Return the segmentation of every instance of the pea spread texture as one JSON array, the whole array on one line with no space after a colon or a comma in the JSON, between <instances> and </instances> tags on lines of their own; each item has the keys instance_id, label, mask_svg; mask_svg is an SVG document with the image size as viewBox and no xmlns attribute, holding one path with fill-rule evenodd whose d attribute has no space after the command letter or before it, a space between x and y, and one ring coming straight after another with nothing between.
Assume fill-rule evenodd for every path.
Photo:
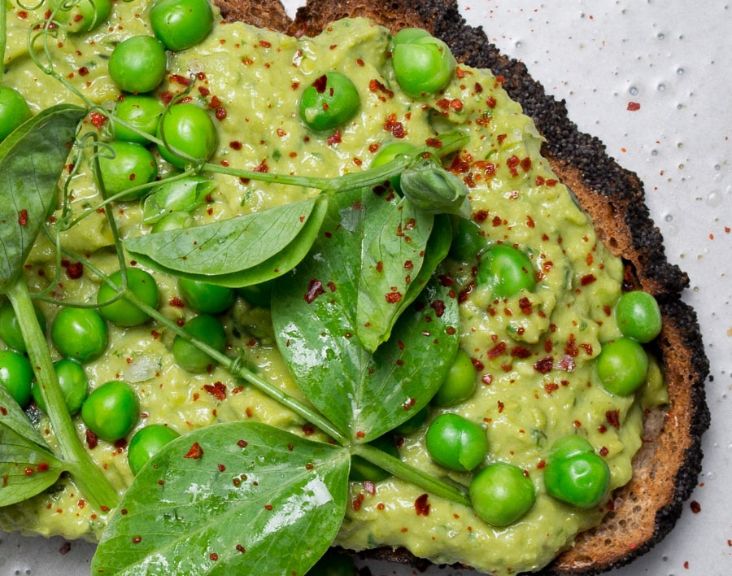
<instances>
[{"instance_id":1,"label":"pea spread texture","mask_svg":"<svg viewBox=\"0 0 732 576\"><path fill-rule=\"evenodd\" d=\"M445 43L416 28L392 34L367 19L340 19L315 38L297 38L239 23L225 23L207 0L82 0L29 6L6 0L2 30L5 69L0 81L0 163L4 184L0 224L0 529L99 541L93 574L334 574L344 559L322 555L334 544L353 550L399 546L436 563L462 563L496 575L541 569L571 544L578 533L599 524L610 507L609 495L632 478L632 459L642 443L643 410L667 403L663 374L647 345L662 330L658 305L647 292L623 292L623 263L600 243L590 220L541 154L542 136L492 72L458 65Z\"/></svg>"}]
</instances>

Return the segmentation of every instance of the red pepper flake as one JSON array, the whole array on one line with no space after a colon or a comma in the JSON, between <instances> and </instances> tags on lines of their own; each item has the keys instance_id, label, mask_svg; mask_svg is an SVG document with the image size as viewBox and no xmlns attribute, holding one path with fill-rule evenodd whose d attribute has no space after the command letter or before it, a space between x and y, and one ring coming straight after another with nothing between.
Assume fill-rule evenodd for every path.
<instances>
[{"instance_id":1,"label":"red pepper flake","mask_svg":"<svg viewBox=\"0 0 732 576\"><path fill-rule=\"evenodd\" d=\"M310 436L314 434L315 432L315 427L311 424L307 423L302 426L302 431L305 436Z\"/></svg>"},{"instance_id":2,"label":"red pepper flake","mask_svg":"<svg viewBox=\"0 0 732 576\"><path fill-rule=\"evenodd\" d=\"M245 449L248 445L248 442L242 439L241 439L237 441L237 446L243 449L244 447Z\"/></svg>"},{"instance_id":3,"label":"red pepper flake","mask_svg":"<svg viewBox=\"0 0 732 576\"><path fill-rule=\"evenodd\" d=\"M595 282L596 281L596 277L592 274L588 274L583 276L582 275L580 282L582 286L586 286Z\"/></svg>"},{"instance_id":4,"label":"red pepper flake","mask_svg":"<svg viewBox=\"0 0 732 576\"><path fill-rule=\"evenodd\" d=\"M203 454L203 450L199 443L195 442L184 456L184 458L189 459L198 459L202 458Z\"/></svg>"},{"instance_id":5,"label":"red pepper flake","mask_svg":"<svg viewBox=\"0 0 732 576\"><path fill-rule=\"evenodd\" d=\"M588 356L592 356L593 352L593 348L591 344L587 343L584 343L580 345L584 351Z\"/></svg>"},{"instance_id":6,"label":"red pepper flake","mask_svg":"<svg viewBox=\"0 0 732 576\"><path fill-rule=\"evenodd\" d=\"M218 381L213 384L207 384L203 386L204 390L216 398L220 401L225 400L227 395L227 388L222 382Z\"/></svg>"},{"instance_id":7,"label":"red pepper flake","mask_svg":"<svg viewBox=\"0 0 732 576\"><path fill-rule=\"evenodd\" d=\"M427 138L425 142L427 146L439 149L443 146L443 145L442 141L438 138L430 137L431 138Z\"/></svg>"},{"instance_id":8,"label":"red pepper flake","mask_svg":"<svg viewBox=\"0 0 732 576\"><path fill-rule=\"evenodd\" d=\"M217 553L213 552L209 555L210 560L213 561L218 561L219 557Z\"/></svg>"},{"instance_id":9,"label":"red pepper flake","mask_svg":"<svg viewBox=\"0 0 732 576\"><path fill-rule=\"evenodd\" d=\"M546 181L546 185L549 187L553 187L557 185L558 184L558 180L554 179L549 179L547 180Z\"/></svg>"},{"instance_id":10,"label":"red pepper flake","mask_svg":"<svg viewBox=\"0 0 732 576\"><path fill-rule=\"evenodd\" d=\"M358 66L363 67L365 66L365 63L363 59L361 58L357 58L356 62Z\"/></svg>"},{"instance_id":11,"label":"red pepper flake","mask_svg":"<svg viewBox=\"0 0 732 576\"><path fill-rule=\"evenodd\" d=\"M97 112L92 112L90 115L90 120L93 126L94 126L98 129L102 128L108 120L107 116Z\"/></svg>"},{"instance_id":12,"label":"red pepper flake","mask_svg":"<svg viewBox=\"0 0 732 576\"><path fill-rule=\"evenodd\" d=\"M507 138L507 134L499 134L497 137L497 141L499 145L503 143L506 139Z\"/></svg>"},{"instance_id":13,"label":"red pepper flake","mask_svg":"<svg viewBox=\"0 0 732 576\"><path fill-rule=\"evenodd\" d=\"M450 166L450 171L454 173L459 174L466 173L470 171L472 157L461 155L456 155Z\"/></svg>"},{"instance_id":14,"label":"red pepper flake","mask_svg":"<svg viewBox=\"0 0 732 576\"><path fill-rule=\"evenodd\" d=\"M417 516L428 516L430 512L429 496L426 493L421 495L416 499L414 504Z\"/></svg>"},{"instance_id":15,"label":"red pepper flake","mask_svg":"<svg viewBox=\"0 0 732 576\"><path fill-rule=\"evenodd\" d=\"M567 354L561 359L558 366L560 370L567 372L573 372L576 366L575 361L573 357Z\"/></svg>"},{"instance_id":16,"label":"red pepper flake","mask_svg":"<svg viewBox=\"0 0 732 576\"><path fill-rule=\"evenodd\" d=\"M242 554L246 552L246 551L245 547L240 544L237 544L235 548L238 552L242 553Z\"/></svg>"},{"instance_id":17,"label":"red pepper flake","mask_svg":"<svg viewBox=\"0 0 732 576\"><path fill-rule=\"evenodd\" d=\"M402 295L401 293L397 291L393 291L386 294L385 297L386 302L392 304L398 303L402 299Z\"/></svg>"},{"instance_id":18,"label":"red pepper flake","mask_svg":"<svg viewBox=\"0 0 732 576\"><path fill-rule=\"evenodd\" d=\"M67 277L72 280L78 280L83 276L84 270L83 264L80 262L76 262L70 263L64 267Z\"/></svg>"},{"instance_id":19,"label":"red pepper flake","mask_svg":"<svg viewBox=\"0 0 732 576\"><path fill-rule=\"evenodd\" d=\"M570 335L564 349L565 353L570 356L574 357L578 357L579 352L574 334L570 334Z\"/></svg>"},{"instance_id":20,"label":"red pepper flake","mask_svg":"<svg viewBox=\"0 0 732 576\"><path fill-rule=\"evenodd\" d=\"M497 358L504 354L507 350L507 346L505 342L500 342L487 351L487 357L492 360Z\"/></svg>"},{"instance_id":21,"label":"red pepper flake","mask_svg":"<svg viewBox=\"0 0 732 576\"><path fill-rule=\"evenodd\" d=\"M0 406L0 415L5 416L8 414L7 408L3 406Z\"/></svg>"},{"instance_id":22,"label":"red pepper flake","mask_svg":"<svg viewBox=\"0 0 732 576\"><path fill-rule=\"evenodd\" d=\"M690 502L690 507L691 511L695 514L697 514L701 512L701 506L699 502L695 500L694 500Z\"/></svg>"},{"instance_id":23,"label":"red pepper flake","mask_svg":"<svg viewBox=\"0 0 732 576\"><path fill-rule=\"evenodd\" d=\"M29 466L24 469L24 475L28 477L32 476L35 474L35 470L31 467Z\"/></svg>"},{"instance_id":24,"label":"red pepper flake","mask_svg":"<svg viewBox=\"0 0 732 576\"><path fill-rule=\"evenodd\" d=\"M507 166L513 177L518 176L518 172L517 167L520 163L520 159L515 155L512 155L507 161Z\"/></svg>"},{"instance_id":25,"label":"red pepper flake","mask_svg":"<svg viewBox=\"0 0 732 576\"><path fill-rule=\"evenodd\" d=\"M267 173L269 172L269 168L266 159L265 159L261 161L259 165L254 168L253 171L260 173Z\"/></svg>"},{"instance_id":26,"label":"red pepper flake","mask_svg":"<svg viewBox=\"0 0 732 576\"><path fill-rule=\"evenodd\" d=\"M486 385L489 386L492 384L493 378L491 374L485 374L481 377L481 381Z\"/></svg>"},{"instance_id":27,"label":"red pepper flake","mask_svg":"<svg viewBox=\"0 0 732 576\"><path fill-rule=\"evenodd\" d=\"M264 48L271 48L271 43L265 40L260 40L258 45Z\"/></svg>"},{"instance_id":28,"label":"red pepper flake","mask_svg":"<svg viewBox=\"0 0 732 576\"><path fill-rule=\"evenodd\" d=\"M220 106L216 108L215 113L216 118L220 121L222 121L226 118L228 114L226 110L223 106Z\"/></svg>"},{"instance_id":29,"label":"red pepper flake","mask_svg":"<svg viewBox=\"0 0 732 576\"><path fill-rule=\"evenodd\" d=\"M497 401L497 408L499 413L503 413L505 406L505 404L501 401Z\"/></svg>"},{"instance_id":30,"label":"red pepper flake","mask_svg":"<svg viewBox=\"0 0 732 576\"><path fill-rule=\"evenodd\" d=\"M361 508L365 497L363 493L359 493L356 497L352 502L352 507L354 511L358 512Z\"/></svg>"},{"instance_id":31,"label":"red pepper flake","mask_svg":"<svg viewBox=\"0 0 732 576\"><path fill-rule=\"evenodd\" d=\"M552 356L547 356L537 361L534 365L534 369L538 372L542 374L546 374L550 372L553 368L553 360Z\"/></svg>"},{"instance_id":32,"label":"red pepper flake","mask_svg":"<svg viewBox=\"0 0 732 576\"><path fill-rule=\"evenodd\" d=\"M388 115L384 124L384 129L391 132L394 137L399 139L404 138L407 134L402 123L397 121L395 112Z\"/></svg>"},{"instance_id":33,"label":"red pepper flake","mask_svg":"<svg viewBox=\"0 0 732 576\"><path fill-rule=\"evenodd\" d=\"M473 213L472 217L475 222L479 224L485 222L487 219L489 214L488 211L484 210L480 210Z\"/></svg>"},{"instance_id":34,"label":"red pepper flake","mask_svg":"<svg viewBox=\"0 0 732 576\"><path fill-rule=\"evenodd\" d=\"M27 209L21 209L18 214L18 224L22 227L26 227L28 223L28 213Z\"/></svg>"},{"instance_id":35,"label":"red pepper flake","mask_svg":"<svg viewBox=\"0 0 732 576\"><path fill-rule=\"evenodd\" d=\"M241 142L239 141L231 141L229 144L230 148L237 151L241 150L243 146Z\"/></svg>"},{"instance_id":36,"label":"red pepper flake","mask_svg":"<svg viewBox=\"0 0 732 576\"><path fill-rule=\"evenodd\" d=\"M409 409L413 408L416 403L416 402L415 398L411 397L409 397L402 405L403 409L406 411L411 410Z\"/></svg>"},{"instance_id":37,"label":"red pepper flake","mask_svg":"<svg viewBox=\"0 0 732 576\"><path fill-rule=\"evenodd\" d=\"M199 86L198 89L200 95L205 98L206 96L207 98L210 94L210 90L207 87Z\"/></svg>"},{"instance_id":38,"label":"red pepper flake","mask_svg":"<svg viewBox=\"0 0 732 576\"><path fill-rule=\"evenodd\" d=\"M183 300L179 297L178 296L174 296L169 300L169 304L171 307L182 308L186 305L185 304Z\"/></svg>"},{"instance_id":39,"label":"red pepper flake","mask_svg":"<svg viewBox=\"0 0 732 576\"><path fill-rule=\"evenodd\" d=\"M85 433L85 437L87 445L89 449L93 449L97 447L98 443L98 438L96 434L92 431L90 429L86 429Z\"/></svg>"},{"instance_id":40,"label":"red pepper flake","mask_svg":"<svg viewBox=\"0 0 732 576\"><path fill-rule=\"evenodd\" d=\"M308 284L307 290L304 296L305 301L310 304L319 296L325 293L322 283L316 279L311 279Z\"/></svg>"},{"instance_id":41,"label":"red pepper flake","mask_svg":"<svg viewBox=\"0 0 732 576\"><path fill-rule=\"evenodd\" d=\"M28 12L24 10L21 10L17 12L17 14L18 18L23 19L27 19L28 15Z\"/></svg>"},{"instance_id":42,"label":"red pepper flake","mask_svg":"<svg viewBox=\"0 0 732 576\"><path fill-rule=\"evenodd\" d=\"M443 301L441 300L436 300L432 302L431 301L430 307L434 310L436 315L438 318L442 317L445 311L445 305Z\"/></svg>"},{"instance_id":43,"label":"red pepper flake","mask_svg":"<svg viewBox=\"0 0 732 576\"><path fill-rule=\"evenodd\" d=\"M551 394L557 390L559 389L559 385L553 382L549 382L544 384L544 389L547 394Z\"/></svg>"},{"instance_id":44,"label":"red pepper flake","mask_svg":"<svg viewBox=\"0 0 732 576\"><path fill-rule=\"evenodd\" d=\"M615 409L617 410L612 410L606 411L606 421L612 426L617 429L621 428L620 427L620 415L619 410Z\"/></svg>"},{"instance_id":45,"label":"red pepper flake","mask_svg":"<svg viewBox=\"0 0 732 576\"><path fill-rule=\"evenodd\" d=\"M496 107L497 104L497 100L492 96L490 96L486 101L487 106L492 109Z\"/></svg>"},{"instance_id":46,"label":"red pepper flake","mask_svg":"<svg viewBox=\"0 0 732 576\"><path fill-rule=\"evenodd\" d=\"M634 112L640 110L641 106L640 103L634 102L630 101L632 102L628 102L627 109L629 111Z\"/></svg>"},{"instance_id":47,"label":"red pepper flake","mask_svg":"<svg viewBox=\"0 0 732 576\"><path fill-rule=\"evenodd\" d=\"M317 92L321 94L325 92L327 85L327 75L322 75L313 82L312 86L315 88Z\"/></svg>"},{"instance_id":48,"label":"red pepper flake","mask_svg":"<svg viewBox=\"0 0 732 576\"><path fill-rule=\"evenodd\" d=\"M142 541L142 537L140 536L134 536L131 540L133 544L138 544Z\"/></svg>"},{"instance_id":49,"label":"red pepper flake","mask_svg":"<svg viewBox=\"0 0 732 576\"><path fill-rule=\"evenodd\" d=\"M531 301L526 297L522 297L519 301L519 306L521 311L526 315L530 315L533 311L533 307Z\"/></svg>"},{"instance_id":50,"label":"red pepper flake","mask_svg":"<svg viewBox=\"0 0 732 576\"><path fill-rule=\"evenodd\" d=\"M329 145L340 144L342 141L342 136L340 130L336 130L332 135L327 138L327 144Z\"/></svg>"},{"instance_id":51,"label":"red pepper flake","mask_svg":"<svg viewBox=\"0 0 732 576\"><path fill-rule=\"evenodd\" d=\"M607 447L603 446L599 451L600 457L601 455L604 459L609 453L609 451Z\"/></svg>"},{"instance_id":52,"label":"red pepper flake","mask_svg":"<svg viewBox=\"0 0 732 576\"><path fill-rule=\"evenodd\" d=\"M690 566L689 561L685 561L683 564L684 569L686 569L688 570Z\"/></svg>"},{"instance_id":53,"label":"red pepper flake","mask_svg":"<svg viewBox=\"0 0 732 576\"><path fill-rule=\"evenodd\" d=\"M521 346L515 346L511 351L511 356L515 358L525 359L531 356L531 350L525 347Z\"/></svg>"},{"instance_id":54,"label":"red pepper flake","mask_svg":"<svg viewBox=\"0 0 732 576\"><path fill-rule=\"evenodd\" d=\"M461 100L457 99L453 99L450 103L450 108L458 112L462 111L463 108L463 104Z\"/></svg>"},{"instance_id":55,"label":"red pepper flake","mask_svg":"<svg viewBox=\"0 0 732 576\"><path fill-rule=\"evenodd\" d=\"M386 97L391 98L394 96L394 92L389 89L382 83L376 79L372 79L369 83L369 90L374 93L382 93L386 95Z\"/></svg>"}]
</instances>

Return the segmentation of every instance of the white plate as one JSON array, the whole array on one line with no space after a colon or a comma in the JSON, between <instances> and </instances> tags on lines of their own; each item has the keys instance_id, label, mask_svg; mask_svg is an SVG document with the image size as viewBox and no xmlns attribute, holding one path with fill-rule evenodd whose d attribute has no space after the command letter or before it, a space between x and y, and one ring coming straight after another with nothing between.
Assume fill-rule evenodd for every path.
<instances>
[{"instance_id":1,"label":"white plate","mask_svg":"<svg viewBox=\"0 0 732 576\"><path fill-rule=\"evenodd\" d=\"M583 130L600 137L622 165L637 172L645 184L650 211L665 236L669 258L689 273L692 287L685 299L697 309L713 370L706 392L714 421L704 440L704 473L692 498L701 504L701 513L692 514L688 502L675 530L646 556L610 576L729 576L732 572L732 411L729 397L732 379L732 230L732 191L732 42L729 29L732 22L732 6L726 0L635 0L564 0L560 1L514 0L507 1L461 0L462 11L472 24L484 26L491 41L508 54L520 58L550 93L567 100L571 117ZM59 552L64 542L4 535L0 544L0 576L42 575L71 576L86 574L93 546L74 542L66 555ZM371 562L373 576L414 574L412 570ZM468 572L432 569L427 575L464 575ZM289 12L293 14L299 0L284 0ZM642 105L636 112L626 110L630 101Z\"/></svg>"}]
</instances>

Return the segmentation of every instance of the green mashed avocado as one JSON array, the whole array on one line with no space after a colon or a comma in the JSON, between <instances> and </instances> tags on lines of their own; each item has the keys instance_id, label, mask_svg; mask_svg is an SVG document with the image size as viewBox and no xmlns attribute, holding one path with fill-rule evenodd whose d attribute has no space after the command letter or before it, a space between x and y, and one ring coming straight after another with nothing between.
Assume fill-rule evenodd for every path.
<instances>
[{"instance_id":1,"label":"green mashed avocado","mask_svg":"<svg viewBox=\"0 0 732 576\"><path fill-rule=\"evenodd\" d=\"M489 461L508 461L527 471L538 493L535 507L517 523L505 528L489 527L467 508L430 495L429 515L418 515L414 502L424 491L397 479L384 480L368 491L361 483L351 483L351 504L336 544L351 549L404 546L416 555L440 563L461 562L498 575L539 569L572 543L577 533L600 523L606 509L578 510L547 496L541 472L553 441L578 432L600 450L610 468L612 490L630 481L632 458L641 445L643 395L648 402L664 402L658 373L654 372L654 390L626 398L609 395L593 375L593 362L603 343L621 336L611 310L621 291L623 264L600 243L590 221L540 154L542 136L490 71L461 67L444 93L416 101L399 91L388 61L389 31L365 19L336 21L319 37L298 39L240 23L217 23L212 34L197 47L169 56L169 77L157 93L164 101L188 88L193 101L215 112L220 144L212 162L244 168L262 167L273 172L334 176L367 168L379 147L398 139L422 146L441 129L458 126L468 132L471 141L449 167L469 185L472 211L488 242L500 241L525 248L542 273L535 291L496 302L480 287L463 291L460 307L461 346L478 367L478 390L470 400L447 410L433 410L431 417L450 410L484 426L489 441ZM111 379L127 380L137 392L143 416L139 426L163 422L182 434L214 423L245 419L265 422L297 434L312 433L299 417L219 369L210 374L191 375L176 365L170 352L172 336L147 325L126 329L111 326L108 353L86 367L93 388ZM150 33L145 2L116 2L110 20L92 34L61 36L49 48L60 72L97 104L116 100L120 93L107 74L107 61L114 46L129 36ZM64 480L48 492L22 504L0 509L0 528L9 531L95 540L104 528L104 515L85 503L72 481ZM27 12L7 0L8 36L6 84L23 92L34 112L76 98L34 65L27 51L28 29L43 18L42 9ZM361 111L333 138L310 133L298 117L297 102L303 88L328 69L342 72L353 81L361 97ZM225 320L231 349L242 350L261 375L296 397L302 398L274 343L269 312L240 299ZM209 202L193 214L198 225L305 199L316 191L242 181L219 175ZM110 231L103 214L94 214L62 238L67 247L87 253L99 267L110 273L117 269ZM89 452L121 492L132 480L124 446L101 441ZM27 277L32 288L41 288L55 273L52 247L39 240L31 256ZM432 463L424 445L424 428L406 437L399 450L402 460L439 476L446 472ZM194 313L179 304L176 279L155 273L161 291L162 313L173 319L188 319ZM99 285L87 274L72 280L65 275L54 296L93 303ZM73 207L78 213L100 201L89 173L82 172L72 179ZM123 238L147 232L138 202L115 207ZM451 271L457 278L471 276L465 265L454 261ZM50 445L55 443L47 421L40 416L39 425ZM208 392L216 381L226 386L225 396ZM450 473L455 480L466 482L469 475Z\"/></svg>"}]
</instances>

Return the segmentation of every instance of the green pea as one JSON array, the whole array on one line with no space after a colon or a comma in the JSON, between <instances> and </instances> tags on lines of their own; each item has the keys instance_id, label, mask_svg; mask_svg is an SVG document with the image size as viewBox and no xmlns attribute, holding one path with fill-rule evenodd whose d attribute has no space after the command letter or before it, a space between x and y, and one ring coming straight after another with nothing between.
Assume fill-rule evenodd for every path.
<instances>
[{"instance_id":1,"label":"green pea","mask_svg":"<svg viewBox=\"0 0 732 576\"><path fill-rule=\"evenodd\" d=\"M365 481L380 482L392 476L374 464L357 456L353 456L351 465L350 480L360 482ZM392 434L387 434L370 443L371 445L396 458L400 457L393 438Z\"/></svg>"},{"instance_id":2,"label":"green pea","mask_svg":"<svg viewBox=\"0 0 732 576\"><path fill-rule=\"evenodd\" d=\"M459 350L445 380L432 401L436 406L444 407L453 406L467 400L475 394L476 386L476 377L477 373L469 355L462 350Z\"/></svg>"},{"instance_id":3,"label":"green pea","mask_svg":"<svg viewBox=\"0 0 732 576\"><path fill-rule=\"evenodd\" d=\"M430 414L428 407L424 407L411 418L399 426L395 431L399 434L404 436L412 434L421 429L426 423Z\"/></svg>"},{"instance_id":4,"label":"green pea","mask_svg":"<svg viewBox=\"0 0 732 576\"><path fill-rule=\"evenodd\" d=\"M249 303L257 307L264 308L269 308L271 304L273 283L271 282L265 282L265 283L244 287L237 290L240 296L241 296Z\"/></svg>"},{"instance_id":5,"label":"green pea","mask_svg":"<svg viewBox=\"0 0 732 576\"><path fill-rule=\"evenodd\" d=\"M324 557L319 560L316 565L307 572L307 576L357 576L357 571L354 562L351 557L341 552L331 550L326 553Z\"/></svg>"},{"instance_id":6,"label":"green pea","mask_svg":"<svg viewBox=\"0 0 732 576\"><path fill-rule=\"evenodd\" d=\"M496 527L504 527L515 523L528 513L535 503L535 489L530 479L526 477L521 469L514 465L498 462L487 466L474 476L469 488L469 493L474 512L485 522Z\"/></svg>"},{"instance_id":7,"label":"green pea","mask_svg":"<svg viewBox=\"0 0 732 576\"><path fill-rule=\"evenodd\" d=\"M142 35L131 37L119 43L114 49L109 59L108 66L109 75L121 90L135 94L151 92L161 84L165 77L167 64L167 59L163 45L155 37Z\"/></svg>"},{"instance_id":8,"label":"green pea","mask_svg":"<svg viewBox=\"0 0 732 576\"><path fill-rule=\"evenodd\" d=\"M149 316L124 298L114 300L119 292L106 283L102 283L97 294L97 302L100 307L99 311L102 316L117 326L124 327L131 327L143 324L149 320ZM159 291L154 277L142 270L135 268L127 268L127 289L136 297L149 307L157 309L159 304ZM123 285L122 271L117 271L108 278L120 289Z\"/></svg>"},{"instance_id":9,"label":"green pea","mask_svg":"<svg viewBox=\"0 0 732 576\"><path fill-rule=\"evenodd\" d=\"M560 440L556 443L544 469L544 481L547 492L552 497L561 501L583 509L594 508L603 501L609 491L610 471L608 465L601 457L594 453L592 446L585 440L577 436L570 436Z\"/></svg>"},{"instance_id":10,"label":"green pea","mask_svg":"<svg viewBox=\"0 0 732 576\"><path fill-rule=\"evenodd\" d=\"M628 396L634 393L645 381L648 368L648 357L641 345L634 341L626 338L621 338L610 343L603 345L596 364L597 374L604 387L613 394L621 396Z\"/></svg>"},{"instance_id":11,"label":"green pea","mask_svg":"<svg viewBox=\"0 0 732 576\"><path fill-rule=\"evenodd\" d=\"M114 196L132 188L149 183L155 179L158 173L156 160L150 151L140 144L122 141L109 143L109 150L101 154L99 161L101 176L105 186L106 197ZM147 193L143 190L122 196L119 200L128 201L138 199Z\"/></svg>"},{"instance_id":12,"label":"green pea","mask_svg":"<svg viewBox=\"0 0 732 576\"><path fill-rule=\"evenodd\" d=\"M145 136L155 136L158 124L164 112L165 108L161 101L154 97L142 96L126 96L116 104L112 126L115 139L122 141L146 145L149 141ZM123 122L130 127L124 126L119 122Z\"/></svg>"},{"instance_id":13,"label":"green pea","mask_svg":"<svg viewBox=\"0 0 732 576\"><path fill-rule=\"evenodd\" d=\"M63 0L53 0L52 4L55 10L54 19L58 22L70 33L76 33L89 32L97 28L109 18L112 8L112 4L111 0L79 0L71 5L70 9L66 7L68 3Z\"/></svg>"},{"instance_id":14,"label":"green pea","mask_svg":"<svg viewBox=\"0 0 732 576\"><path fill-rule=\"evenodd\" d=\"M304 91L300 100L299 111L302 121L311 129L317 131L331 130L344 124L353 118L360 108L360 98L357 88L349 78L340 73L332 71L319 77L308 87Z\"/></svg>"},{"instance_id":15,"label":"green pea","mask_svg":"<svg viewBox=\"0 0 732 576\"><path fill-rule=\"evenodd\" d=\"M19 352L26 352L26 346L19 323L11 304L6 301L0 307L0 339L10 348ZM47 325L46 319L42 311L36 307L35 311L38 323L45 334Z\"/></svg>"},{"instance_id":16,"label":"green pea","mask_svg":"<svg viewBox=\"0 0 732 576\"><path fill-rule=\"evenodd\" d=\"M231 308L235 300L235 295L233 289L192 279L183 278L179 278L178 285L183 299L188 306L196 312L208 314L220 314Z\"/></svg>"},{"instance_id":17,"label":"green pea","mask_svg":"<svg viewBox=\"0 0 732 576\"><path fill-rule=\"evenodd\" d=\"M54 363L54 367L67 409L72 416L79 412L88 394L88 380L85 372L82 366L73 360L63 359ZM35 403L43 412L47 412L47 408L42 395L41 389L37 382L33 382L32 389L32 393Z\"/></svg>"},{"instance_id":18,"label":"green pea","mask_svg":"<svg viewBox=\"0 0 732 576\"><path fill-rule=\"evenodd\" d=\"M31 117L31 112L25 99L17 90L7 86L0 86L0 142L4 140L9 134Z\"/></svg>"},{"instance_id":19,"label":"green pea","mask_svg":"<svg viewBox=\"0 0 732 576\"><path fill-rule=\"evenodd\" d=\"M400 30L393 38L392 63L396 79L403 91L410 96L417 97L438 92L446 88L452 79L456 68L456 61L449 48L444 42L432 36L424 30L412 28Z\"/></svg>"},{"instance_id":20,"label":"green pea","mask_svg":"<svg viewBox=\"0 0 732 576\"><path fill-rule=\"evenodd\" d=\"M106 323L102 317L96 310L88 309L67 307L60 310L54 319L51 329L51 338L56 348L62 355L76 360L82 363L90 362L101 356L108 346L108 331Z\"/></svg>"},{"instance_id":21,"label":"green pea","mask_svg":"<svg viewBox=\"0 0 732 576\"><path fill-rule=\"evenodd\" d=\"M391 142L381 147L371 162L370 168L376 168L384 165L394 160L401 155L406 155L413 156L416 150L416 147L406 142ZM392 186L397 192L401 192L401 188L400 183L401 175L395 175L389 179Z\"/></svg>"},{"instance_id":22,"label":"green pea","mask_svg":"<svg viewBox=\"0 0 732 576\"><path fill-rule=\"evenodd\" d=\"M442 414L435 419L428 428L425 441L427 450L434 461L445 468L458 471L471 471L484 461L488 450L488 444L485 431L477 424L455 414Z\"/></svg>"},{"instance_id":23,"label":"green pea","mask_svg":"<svg viewBox=\"0 0 732 576\"><path fill-rule=\"evenodd\" d=\"M156 0L150 10L150 19L152 28L156 36L169 50L178 51L192 47L203 41L210 33L213 28L213 12L208 0Z\"/></svg>"},{"instance_id":24,"label":"green pea","mask_svg":"<svg viewBox=\"0 0 732 576\"><path fill-rule=\"evenodd\" d=\"M3 386L21 407L24 408L30 403L31 395L31 384L33 377L33 371L30 363L26 357L18 353L6 350L0 352L0 386Z\"/></svg>"},{"instance_id":25,"label":"green pea","mask_svg":"<svg viewBox=\"0 0 732 576\"><path fill-rule=\"evenodd\" d=\"M477 276L478 283L491 288L494 298L508 298L517 294L522 290L532 291L536 286L535 272L531 261L525 253L511 246L503 244L494 244L482 255Z\"/></svg>"},{"instance_id":26,"label":"green pea","mask_svg":"<svg viewBox=\"0 0 732 576\"><path fill-rule=\"evenodd\" d=\"M180 436L176 431L165 425L156 424L144 427L137 431L133 436L128 447L128 461L130 468L134 475L137 475L147 462L163 449L166 445Z\"/></svg>"},{"instance_id":27,"label":"green pea","mask_svg":"<svg viewBox=\"0 0 732 576\"><path fill-rule=\"evenodd\" d=\"M186 228L193 225L194 221L190 214L183 212L172 212L159 220L152 228L152 233L157 233Z\"/></svg>"},{"instance_id":28,"label":"green pea","mask_svg":"<svg viewBox=\"0 0 732 576\"><path fill-rule=\"evenodd\" d=\"M622 295L616 304L615 311L616 320L620 329L624 336L642 343L650 342L658 336L662 327L662 319L660 309L656 300L651 294L643 291L632 291Z\"/></svg>"},{"instance_id":29,"label":"green pea","mask_svg":"<svg viewBox=\"0 0 732 576\"><path fill-rule=\"evenodd\" d=\"M453 228L454 232L453 239L450 249L450 256L454 259L463 262L472 262L476 260L478 256L486 247L486 241L479 225L468 219L455 217L453 220Z\"/></svg>"},{"instance_id":30,"label":"green pea","mask_svg":"<svg viewBox=\"0 0 732 576\"><path fill-rule=\"evenodd\" d=\"M127 436L139 420L139 405L136 395L129 385L120 381L110 381L97 388L91 393L83 404L81 413L82 419L87 428L103 440L110 442L115 442Z\"/></svg>"},{"instance_id":31,"label":"green pea","mask_svg":"<svg viewBox=\"0 0 732 576\"><path fill-rule=\"evenodd\" d=\"M213 359L180 336L176 336L172 349L174 357L179 366L191 373L204 373L210 371L218 363ZM208 315L200 315L187 322L184 328L191 336L207 344L220 352L224 351L226 343L226 335L220 320Z\"/></svg>"},{"instance_id":32,"label":"green pea","mask_svg":"<svg viewBox=\"0 0 732 576\"><path fill-rule=\"evenodd\" d=\"M218 146L218 136L217 131L210 116L206 111L194 104L187 103L171 106L163 116L158 128L158 137L166 143L168 147L158 147L159 151L162 157L177 168L185 168L187 164L205 162L215 153Z\"/></svg>"}]
</instances>

